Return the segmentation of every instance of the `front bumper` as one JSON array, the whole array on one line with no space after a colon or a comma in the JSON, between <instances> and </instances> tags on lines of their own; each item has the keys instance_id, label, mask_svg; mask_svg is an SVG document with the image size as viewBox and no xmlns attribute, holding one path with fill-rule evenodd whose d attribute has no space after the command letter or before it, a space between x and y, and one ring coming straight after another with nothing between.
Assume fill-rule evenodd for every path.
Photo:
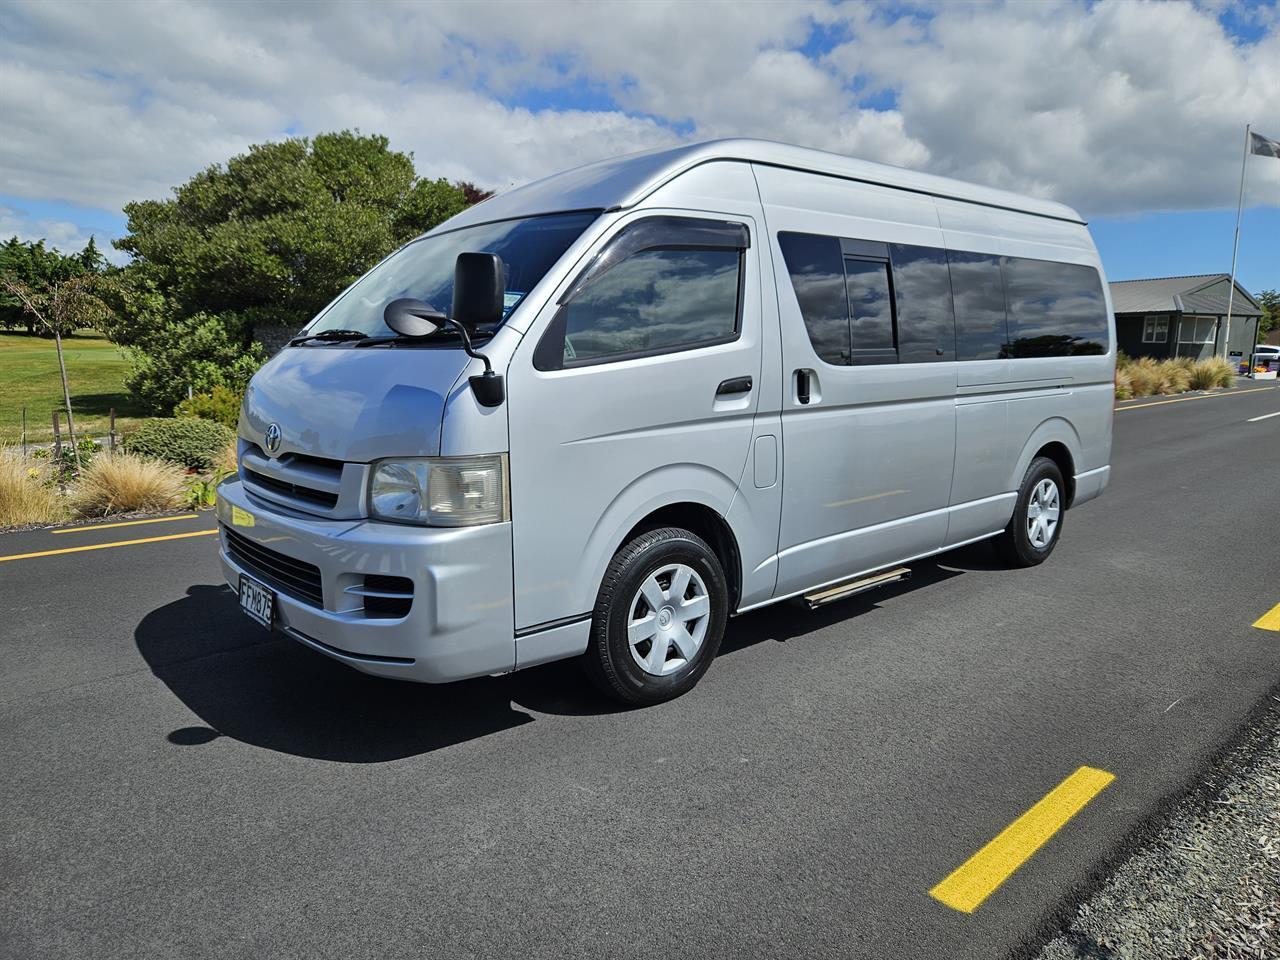
<instances>
[{"instance_id":1,"label":"front bumper","mask_svg":"<svg viewBox=\"0 0 1280 960\"><path fill-rule=\"evenodd\" d=\"M217 510L221 525L265 548L320 569L323 603L317 607L276 586L275 624L288 636L369 674L426 682L444 682L511 671L515 666L511 528L509 522L457 529L426 528L364 520L328 520L295 512L253 497L237 478L218 487ZM371 618L346 590L369 573L403 577L413 581L413 600L407 615L398 619ZM220 556L226 581L237 590L241 573L261 579L229 554L226 532L220 533Z\"/></svg>"}]
</instances>

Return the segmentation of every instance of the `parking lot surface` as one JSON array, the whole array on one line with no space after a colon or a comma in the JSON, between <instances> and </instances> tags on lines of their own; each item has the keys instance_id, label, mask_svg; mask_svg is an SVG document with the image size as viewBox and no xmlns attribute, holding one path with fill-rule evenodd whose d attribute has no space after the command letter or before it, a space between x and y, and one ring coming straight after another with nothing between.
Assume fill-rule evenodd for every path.
<instances>
[{"instance_id":1,"label":"parking lot surface","mask_svg":"<svg viewBox=\"0 0 1280 960\"><path fill-rule=\"evenodd\" d=\"M1280 600L1280 546L1274 502L1280 416L1280 388L1259 386L1182 402L1134 401L1117 410L1112 485L1102 498L1066 515L1061 546L1041 568L1006 570L983 544L914 565L911 581L812 612L789 603L732 620L720 658L690 696L652 709L622 711L590 694L571 663L441 688L367 678L248 621L220 579L209 514L135 526L0 535L0 810L0 957L831 957L978 958L1020 955L1041 940L1168 798L1185 789L1280 680L1280 631L1265 626ZM958 906L931 892L996 839L1021 836L1020 859L982 880L981 898ZM1078 807L1053 792L1085 767Z\"/></svg>"}]
</instances>

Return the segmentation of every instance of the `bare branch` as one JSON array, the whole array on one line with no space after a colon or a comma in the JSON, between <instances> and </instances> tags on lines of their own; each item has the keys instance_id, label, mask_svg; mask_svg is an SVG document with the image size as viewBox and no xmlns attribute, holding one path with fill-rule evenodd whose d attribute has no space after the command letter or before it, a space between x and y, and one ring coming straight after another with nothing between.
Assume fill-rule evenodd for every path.
<instances>
[{"instance_id":1,"label":"bare branch","mask_svg":"<svg viewBox=\"0 0 1280 960\"><path fill-rule=\"evenodd\" d=\"M26 285L9 277L0 277L0 284L21 301L25 309L47 328L52 331L54 328L37 306L35 300L38 295Z\"/></svg>"}]
</instances>

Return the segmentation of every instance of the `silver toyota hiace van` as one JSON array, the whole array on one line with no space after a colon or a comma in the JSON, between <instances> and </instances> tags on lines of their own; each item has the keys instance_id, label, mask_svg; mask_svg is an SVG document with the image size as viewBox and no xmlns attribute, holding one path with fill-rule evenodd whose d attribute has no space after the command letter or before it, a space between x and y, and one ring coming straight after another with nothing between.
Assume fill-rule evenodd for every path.
<instances>
[{"instance_id":1,"label":"silver toyota hiace van","mask_svg":"<svg viewBox=\"0 0 1280 960\"><path fill-rule=\"evenodd\" d=\"M1100 494L1109 479L1115 351L1108 287L1085 222L1065 205L777 143L732 140L647 152L578 168L485 200L397 251L346 290L252 379L240 414L238 475L219 486L222 566L247 615L366 673L436 683L580 656L603 690L630 703L654 703L686 692L711 665L729 616L792 597L818 604L904 575L903 563L992 537L1015 565L1039 564L1054 550L1069 510Z\"/></svg>"}]
</instances>

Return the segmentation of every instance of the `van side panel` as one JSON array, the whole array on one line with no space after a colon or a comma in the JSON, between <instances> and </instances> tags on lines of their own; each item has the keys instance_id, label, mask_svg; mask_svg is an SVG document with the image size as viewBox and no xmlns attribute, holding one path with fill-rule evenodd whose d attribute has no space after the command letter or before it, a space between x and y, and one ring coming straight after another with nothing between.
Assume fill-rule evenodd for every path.
<instances>
[{"instance_id":1,"label":"van side panel","mask_svg":"<svg viewBox=\"0 0 1280 960\"><path fill-rule=\"evenodd\" d=\"M830 364L819 357L812 344L777 235L788 232L941 248L942 239L931 197L787 169L756 166L777 283L786 386L783 401L783 510L779 546L778 596L940 547L945 539L955 444L955 363L949 361L856 366ZM795 371L808 370L812 388L810 401L803 404L795 389Z\"/></svg>"},{"instance_id":2,"label":"van side panel","mask_svg":"<svg viewBox=\"0 0 1280 960\"><path fill-rule=\"evenodd\" d=\"M1085 226L939 198L934 200L947 249L1076 264L1096 268L1106 303L1109 343L1106 355L961 361L957 365L957 449L949 545L1003 528L1012 512L1016 492L1031 460L1047 443L1060 443L1069 451L1075 475L1098 471L1082 485L1087 499L1103 487L1110 454L1114 395L1115 335L1109 293L1095 247Z\"/></svg>"}]
</instances>

